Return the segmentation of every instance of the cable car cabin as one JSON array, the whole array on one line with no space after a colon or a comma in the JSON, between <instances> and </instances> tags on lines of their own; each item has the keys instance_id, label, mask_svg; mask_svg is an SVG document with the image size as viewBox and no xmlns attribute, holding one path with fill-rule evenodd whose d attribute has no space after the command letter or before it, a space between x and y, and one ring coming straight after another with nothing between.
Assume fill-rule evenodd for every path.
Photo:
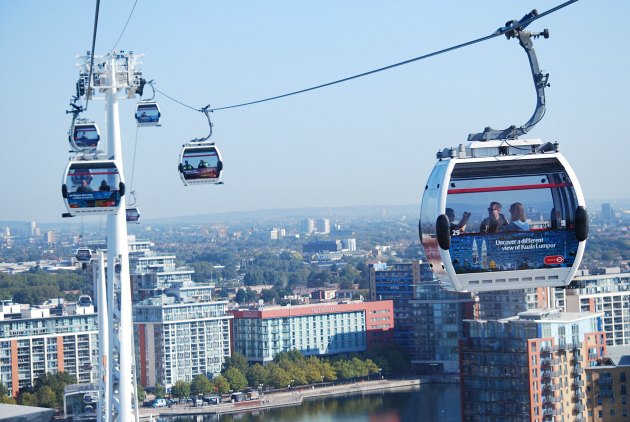
<instances>
[{"instance_id":1,"label":"cable car cabin","mask_svg":"<svg viewBox=\"0 0 630 422\"><path fill-rule=\"evenodd\" d=\"M77 301L78 306L84 307L91 306L93 305L92 298L88 295L81 295L79 298L78 303Z\"/></svg>"},{"instance_id":2,"label":"cable car cabin","mask_svg":"<svg viewBox=\"0 0 630 422\"><path fill-rule=\"evenodd\" d=\"M446 289L459 291L487 291L568 285L581 262L588 233L588 220L583 195L576 177L568 162L557 150L557 144L544 144L539 140L514 139L505 141L472 142L468 145L438 153L438 161L430 176L423 195L419 227L421 240L427 260L436 276Z\"/></svg>"},{"instance_id":3,"label":"cable car cabin","mask_svg":"<svg viewBox=\"0 0 630 422\"><path fill-rule=\"evenodd\" d=\"M135 223L139 223L140 215L139 209L136 207L127 207L126 210L126 221L129 222Z\"/></svg>"},{"instance_id":4,"label":"cable car cabin","mask_svg":"<svg viewBox=\"0 0 630 422\"><path fill-rule=\"evenodd\" d=\"M89 248L78 248L75 254L77 261L82 262L88 262L90 261L92 256L91 251Z\"/></svg>"},{"instance_id":5,"label":"cable car cabin","mask_svg":"<svg viewBox=\"0 0 630 422\"><path fill-rule=\"evenodd\" d=\"M69 140L73 148L78 151L91 150L96 150L100 137L100 133L97 125L93 123L76 123L74 126Z\"/></svg>"},{"instance_id":6,"label":"cable car cabin","mask_svg":"<svg viewBox=\"0 0 630 422\"><path fill-rule=\"evenodd\" d=\"M137 109L135 115L137 125L141 127L146 126L155 126L159 125L161 114L160 110L156 102L142 102L137 105Z\"/></svg>"},{"instance_id":7,"label":"cable car cabin","mask_svg":"<svg viewBox=\"0 0 630 422\"><path fill-rule=\"evenodd\" d=\"M179 172L184 185L195 184L221 184L220 179L223 167L219 150L214 143L189 143L184 145L180 157Z\"/></svg>"},{"instance_id":8,"label":"cable car cabin","mask_svg":"<svg viewBox=\"0 0 630 422\"><path fill-rule=\"evenodd\" d=\"M70 215L93 215L117 213L120 207L121 198L124 194L124 185L115 162L111 160L83 160L81 161L70 161L65 171L62 189L62 193L65 203Z\"/></svg>"}]
</instances>

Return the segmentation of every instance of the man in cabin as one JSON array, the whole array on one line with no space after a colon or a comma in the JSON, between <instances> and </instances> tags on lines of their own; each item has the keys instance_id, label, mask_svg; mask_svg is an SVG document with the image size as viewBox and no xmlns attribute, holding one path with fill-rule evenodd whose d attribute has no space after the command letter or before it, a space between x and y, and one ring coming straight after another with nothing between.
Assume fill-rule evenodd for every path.
<instances>
[{"instance_id":1,"label":"man in cabin","mask_svg":"<svg viewBox=\"0 0 630 422\"><path fill-rule=\"evenodd\" d=\"M93 193L93 190L89 185L87 181L88 180L83 180L81 186L78 187L76 191L76 193Z\"/></svg>"},{"instance_id":2,"label":"man in cabin","mask_svg":"<svg viewBox=\"0 0 630 422\"><path fill-rule=\"evenodd\" d=\"M491 233L495 233L499 232L500 228L508 224L508 222L503 214L501 214L502 205L498 202L491 202L488 209L489 216L482 220L479 230L481 234Z\"/></svg>"},{"instance_id":3,"label":"man in cabin","mask_svg":"<svg viewBox=\"0 0 630 422\"><path fill-rule=\"evenodd\" d=\"M457 223L454 222L456 216L454 210L451 208L446 208L445 213L449 220L451 233L453 235L457 235L461 233L465 232L468 221L471 215L471 212L464 212L461 220Z\"/></svg>"}]
</instances>

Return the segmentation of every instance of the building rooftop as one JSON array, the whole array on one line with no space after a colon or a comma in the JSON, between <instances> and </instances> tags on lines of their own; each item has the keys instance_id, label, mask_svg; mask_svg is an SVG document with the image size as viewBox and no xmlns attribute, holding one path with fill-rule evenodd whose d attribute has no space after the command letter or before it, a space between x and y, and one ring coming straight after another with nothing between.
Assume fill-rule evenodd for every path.
<instances>
[{"instance_id":1,"label":"building rooftop","mask_svg":"<svg viewBox=\"0 0 630 422\"><path fill-rule=\"evenodd\" d=\"M630 366L630 346L624 345L626 346L607 346L607 353L612 362L616 366Z\"/></svg>"},{"instance_id":2,"label":"building rooftop","mask_svg":"<svg viewBox=\"0 0 630 422\"><path fill-rule=\"evenodd\" d=\"M506 321L529 321L552 322L569 322L577 320L590 318L594 315L603 315L602 313L582 312L561 312L557 309L534 309L522 312L521 312L516 316L505 318Z\"/></svg>"}]
</instances>

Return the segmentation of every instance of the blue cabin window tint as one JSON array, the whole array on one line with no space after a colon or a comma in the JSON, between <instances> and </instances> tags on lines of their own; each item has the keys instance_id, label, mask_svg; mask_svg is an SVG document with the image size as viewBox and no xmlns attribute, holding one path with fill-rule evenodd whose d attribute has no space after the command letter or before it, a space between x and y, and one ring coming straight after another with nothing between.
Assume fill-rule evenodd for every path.
<instances>
[{"instance_id":1,"label":"blue cabin window tint","mask_svg":"<svg viewBox=\"0 0 630 422\"><path fill-rule=\"evenodd\" d=\"M120 202L119 187L120 178L116 166L112 163L79 163L72 165L68 172L67 177L68 195L67 199L69 208L99 208L118 207Z\"/></svg>"}]
</instances>

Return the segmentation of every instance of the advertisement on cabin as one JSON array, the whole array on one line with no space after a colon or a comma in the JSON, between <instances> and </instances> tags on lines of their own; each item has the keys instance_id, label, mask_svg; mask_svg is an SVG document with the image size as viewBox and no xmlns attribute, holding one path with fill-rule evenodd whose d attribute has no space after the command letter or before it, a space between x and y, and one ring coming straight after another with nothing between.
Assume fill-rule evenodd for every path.
<instances>
[{"instance_id":1,"label":"advertisement on cabin","mask_svg":"<svg viewBox=\"0 0 630 422\"><path fill-rule=\"evenodd\" d=\"M526 232L505 232L493 234L464 234L452 237L450 252L455 271L460 274L481 272L502 271L568 267L572 267L578 247L578 243L574 230L539 230Z\"/></svg>"}]
</instances>

